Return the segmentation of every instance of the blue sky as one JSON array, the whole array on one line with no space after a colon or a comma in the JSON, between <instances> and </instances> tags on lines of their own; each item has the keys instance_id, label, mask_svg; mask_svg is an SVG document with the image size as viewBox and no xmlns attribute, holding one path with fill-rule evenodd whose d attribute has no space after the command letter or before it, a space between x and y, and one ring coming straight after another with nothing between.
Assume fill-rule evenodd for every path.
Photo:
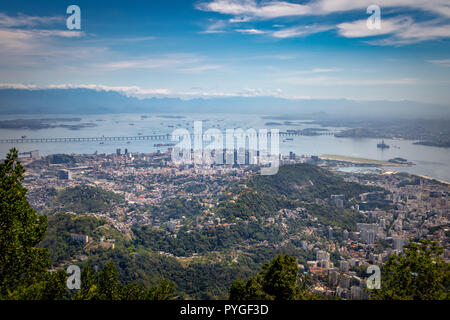
<instances>
[{"instance_id":1,"label":"blue sky","mask_svg":"<svg viewBox=\"0 0 450 320\"><path fill-rule=\"evenodd\" d=\"M0 88L94 88L100 90L112 90L139 97L167 96L188 99L198 97L257 96L272 96L289 98L318 99L341 98L359 100L409 100L449 105L450 98L450 0L369 0L259 1L255 0L141 1L17 1L0 2ZM81 8L81 31L68 30L66 26L66 8L73 3ZM367 27L367 6L377 4L381 9L381 28L373 30Z\"/></svg>"}]
</instances>

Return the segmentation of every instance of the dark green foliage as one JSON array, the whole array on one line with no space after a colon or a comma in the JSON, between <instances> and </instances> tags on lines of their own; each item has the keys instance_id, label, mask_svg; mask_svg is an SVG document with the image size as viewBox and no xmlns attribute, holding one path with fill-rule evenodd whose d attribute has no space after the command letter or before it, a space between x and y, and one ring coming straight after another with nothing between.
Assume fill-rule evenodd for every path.
<instances>
[{"instance_id":1,"label":"dark green foliage","mask_svg":"<svg viewBox=\"0 0 450 320\"><path fill-rule=\"evenodd\" d=\"M275 297L278 300L290 300L295 296L297 285L298 265L295 258L286 254L287 255L279 255L269 264L265 264L262 271L263 281L263 289L268 294Z\"/></svg>"},{"instance_id":2,"label":"dark green foliage","mask_svg":"<svg viewBox=\"0 0 450 320\"><path fill-rule=\"evenodd\" d=\"M322 205L304 203L303 202L301 206L307 209L308 213L317 218L319 222L326 226L339 227L350 230L356 230L356 222L364 222L364 217L358 212L349 209L334 207L336 206Z\"/></svg>"},{"instance_id":3,"label":"dark green foliage","mask_svg":"<svg viewBox=\"0 0 450 320\"><path fill-rule=\"evenodd\" d=\"M388 261L382 266L381 290L371 290L371 298L378 300L446 300L450 299L450 264L445 262L442 258L443 248L435 241L422 239L417 242L411 241L409 245L405 246L402 254L395 254L389 257Z\"/></svg>"},{"instance_id":4,"label":"dark green foliage","mask_svg":"<svg viewBox=\"0 0 450 320\"><path fill-rule=\"evenodd\" d=\"M247 219L251 216L260 217L269 217L274 215L279 209L292 207L291 203L279 197L274 197L270 195L262 193L250 192L246 191L246 192L241 193L235 202L225 201L220 204L217 208L217 214L224 217L237 217Z\"/></svg>"},{"instance_id":5,"label":"dark green foliage","mask_svg":"<svg viewBox=\"0 0 450 320\"><path fill-rule=\"evenodd\" d=\"M181 229L178 233L176 238L172 237L169 233L153 229L149 227L137 228L133 230L136 236L135 241L135 245L150 248L156 251L162 251L171 253L177 256L188 256L194 253L204 253L226 249L244 241L261 241L266 240L272 243L276 243L281 241L281 231L275 226L264 226L258 223L239 223L236 225L232 225L229 229L222 227L209 228L205 230L189 232L185 229Z\"/></svg>"},{"instance_id":6,"label":"dark green foliage","mask_svg":"<svg viewBox=\"0 0 450 320\"><path fill-rule=\"evenodd\" d=\"M222 263L213 261L203 262L193 262L187 265L182 265L175 258L145 251L139 250L139 253L130 254L125 250L116 250L93 255L89 258L88 263L92 266L104 267L104 261L111 260L115 261L120 282L127 283L137 282L147 288L158 286L166 280L176 284L175 292L178 297L189 299L225 299L228 295L228 289L232 283L236 278L248 277L256 272L251 271L250 268L244 265Z\"/></svg>"},{"instance_id":7,"label":"dark green foliage","mask_svg":"<svg viewBox=\"0 0 450 320\"><path fill-rule=\"evenodd\" d=\"M97 276L97 281L96 281L99 294L98 295L98 300L119 300L120 296L120 292L118 276L117 271L113 262L109 261L103 269L99 273Z\"/></svg>"},{"instance_id":8,"label":"dark green foliage","mask_svg":"<svg viewBox=\"0 0 450 320\"><path fill-rule=\"evenodd\" d=\"M190 193L197 194L202 192L206 190L206 188L207 188L205 184L192 184L187 187L186 187L185 191L188 193Z\"/></svg>"},{"instance_id":9,"label":"dark green foliage","mask_svg":"<svg viewBox=\"0 0 450 320\"><path fill-rule=\"evenodd\" d=\"M6 296L10 294L17 296L16 290L22 290L45 280L46 276L46 271L50 264L47 250L35 247L44 239L47 226L47 220L45 216L37 216L36 212L30 206L26 198L26 190L22 185L24 169L18 161L18 151L13 148L8 155L4 163L0 164L0 296Z\"/></svg>"},{"instance_id":10,"label":"dark green foliage","mask_svg":"<svg viewBox=\"0 0 450 320\"><path fill-rule=\"evenodd\" d=\"M161 300L173 300L174 284L167 281L162 281L160 285L146 290L145 287L135 282L123 286L119 281L118 273L113 262L109 261L97 275L92 270L88 264L82 269L81 281L82 285L81 290L77 292L73 298L75 300Z\"/></svg>"},{"instance_id":11,"label":"dark green foliage","mask_svg":"<svg viewBox=\"0 0 450 320\"><path fill-rule=\"evenodd\" d=\"M164 202L164 210L158 209L163 216L164 219L168 219L174 218L172 219L180 218L183 216L193 216L197 215L201 213L201 207L200 202L196 199L191 200L183 199L175 199Z\"/></svg>"},{"instance_id":12,"label":"dark green foliage","mask_svg":"<svg viewBox=\"0 0 450 320\"><path fill-rule=\"evenodd\" d=\"M35 282L29 286L20 287L9 295L7 298L13 300L58 300L63 299L67 292L66 282L67 278L67 273L63 270L56 272L45 272L39 277L39 281Z\"/></svg>"},{"instance_id":13,"label":"dark green foliage","mask_svg":"<svg viewBox=\"0 0 450 320\"><path fill-rule=\"evenodd\" d=\"M317 198L325 199L334 194L341 194L345 195L346 199L354 197L362 193L379 190L380 188L364 186L356 183L350 183L346 182L340 177L326 170L319 167L307 164L297 164L293 165L280 166L278 174L267 176L255 176L249 180L248 185L256 190L261 191L272 196L286 196L291 199L305 200L313 200Z\"/></svg>"},{"instance_id":14,"label":"dark green foliage","mask_svg":"<svg viewBox=\"0 0 450 320\"><path fill-rule=\"evenodd\" d=\"M105 220L95 218L91 216L60 213L48 216L48 221L49 225L45 239L42 242L40 246L49 249L51 261L56 265L66 260L70 260L77 255L83 253L83 248L85 244L81 242L72 240L70 236L71 233L81 234L90 236L88 238L98 241L102 235L103 236L116 239L116 245L124 236L119 232L108 227Z\"/></svg>"},{"instance_id":15,"label":"dark green foliage","mask_svg":"<svg viewBox=\"0 0 450 320\"><path fill-rule=\"evenodd\" d=\"M150 216L159 218L162 221L168 221L171 219L178 219L183 216L188 217L196 216L202 213L202 206L198 198L194 198L190 200L183 198L176 198L165 201L161 206L146 206L142 211L146 212Z\"/></svg>"},{"instance_id":16,"label":"dark green foliage","mask_svg":"<svg viewBox=\"0 0 450 320\"><path fill-rule=\"evenodd\" d=\"M312 203L315 198L329 199L332 194L344 194L348 198L355 197L361 193L377 190L379 188L368 187L353 183L347 183L341 178L321 168L305 164L281 166L278 174L271 176L256 176L248 180L246 184L254 190L248 190L240 193L235 201L223 201L217 206L216 214L226 218L238 218L247 219L251 216L258 218L266 218L272 216L282 208L291 209L298 207L303 207L322 224L354 230L357 222L363 222L363 216L355 211L324 204L319 205Z\"/></svg>"},{"instance_id":17,"label":"dark green foliage","mask_svg":"<svg viewBox=\"0 0 450 320\"><path fill-rule=\"evenodd\" d=\"M298 274L298 264L295 258L286 254L279 254L269 263L264 264L261 272L254 276L249 278L246 283L239 279L234 282L230 288L230 300L290 300L303 299L306 294L302 286L300 286L297 280Z\"/></svg>"},{"instance_id":18,"label":"dark green foliage","mask_svg":"<svg viewBox=\"0 0 450 320\"><path fill-rule=\"evenodd\" d=\"M235 281L234 281L229 290L229 299L232 300L244 300L246 297L247 293L246 284L243 280L239 279Z\"/></svg>"},{"instance_id":19,"label":"dark green foliage","mask_svg":"<svg viewBox=\"0 0 450 320\"><path fill-rule=\"evenodd\" d=\"M98 187L82 186L78 186L73 188L68 188L57 193L56 197L53 199L51 207L52 207L51 212L68 211L78 213L99 212L103 212L117 205L124 203L124 197L113 192L104 190Z\"/></svg>"}]
</instances>

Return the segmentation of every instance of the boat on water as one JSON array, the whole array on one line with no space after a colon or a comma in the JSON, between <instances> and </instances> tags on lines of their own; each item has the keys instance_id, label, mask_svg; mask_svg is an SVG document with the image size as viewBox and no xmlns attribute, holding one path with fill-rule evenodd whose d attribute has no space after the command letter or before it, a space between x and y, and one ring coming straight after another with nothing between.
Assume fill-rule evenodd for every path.
<instances>
[{"instance_id":1,"label":"boat on water","mask_svg":"<svg viewBox=\"0 0 450 320\"><path fill-rule=\"evenodd\" d=\"M28 136L25 135L21 136L22 139L26 139L27 137Z\"/></svg>"},{"instance_id":2,"label":"boat on water","mask_svg":"<svg viewBox=\"0 0 450 320\"><path fill-rule=\"evenodd\" d=\"M293 141L293 138L287 138L282 141L284 142Z\"/></svg>"},{"instance_id":3,"label":"boat on water","mask_svg":"<svg viewBox=\"0 0 450 320\"><path fill-rule=\"evenodd\" d=\"M377 148L385 149L390 148L390 146L386 144L385 143L383 139L382 142L377 144Z\"/></svg>"}]
</instances>

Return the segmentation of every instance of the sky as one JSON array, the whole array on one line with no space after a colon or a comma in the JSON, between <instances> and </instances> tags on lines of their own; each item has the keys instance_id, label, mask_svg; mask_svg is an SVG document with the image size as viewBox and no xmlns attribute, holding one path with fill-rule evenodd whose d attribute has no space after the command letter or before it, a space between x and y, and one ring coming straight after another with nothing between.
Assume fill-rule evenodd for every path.
<instances>
[{"instance_id":1,"label":"sky","mask_svg":"<svg viewBox=\"0 0 450 320\"><path fill-rule=\"evenodd\" d=\"M80 1L29 1L0 1L0 88L44 89L49 88L90 88L98 90L111 90L139 98L154 97L179 97L183 99L242 96L246 97L263 96L303 99L402 100L450 105L450 0L308 0L302 1L214 0ZM71 15L66 12L69 5L78 5L81 13L81 30L68 30L66 20ZM370 5L377 5L381 11L380 28L369 28L367 21L373 14L366 11Z\"/></svg>"}]
</instances>

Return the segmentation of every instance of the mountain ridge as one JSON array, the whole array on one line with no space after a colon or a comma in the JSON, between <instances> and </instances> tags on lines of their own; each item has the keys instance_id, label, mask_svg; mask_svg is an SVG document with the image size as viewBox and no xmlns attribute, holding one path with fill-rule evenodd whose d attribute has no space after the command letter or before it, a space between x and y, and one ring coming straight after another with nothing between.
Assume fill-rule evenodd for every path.
<instances>
[{"instance_id":1,"label":"mountain ridge","mask_svg":"<svg viewBox=\"0 0 450 320\"><path fill-rule=\"evenodd\" d=\"M292 114L315 114L316 117L325 114L349 118L354 117L391 117L412 118L416 117L437 118L450 117L450 110L447 106L428 104L410 101L358 101L342 99L290 99L274 97L244 97L198 98L187 100L176 98L164 97L140 99L124 95L118 92L87 89L0 89L0 114L93 114L116 113L236 113L269 115Z\"/></svg>"}]
</instances>

